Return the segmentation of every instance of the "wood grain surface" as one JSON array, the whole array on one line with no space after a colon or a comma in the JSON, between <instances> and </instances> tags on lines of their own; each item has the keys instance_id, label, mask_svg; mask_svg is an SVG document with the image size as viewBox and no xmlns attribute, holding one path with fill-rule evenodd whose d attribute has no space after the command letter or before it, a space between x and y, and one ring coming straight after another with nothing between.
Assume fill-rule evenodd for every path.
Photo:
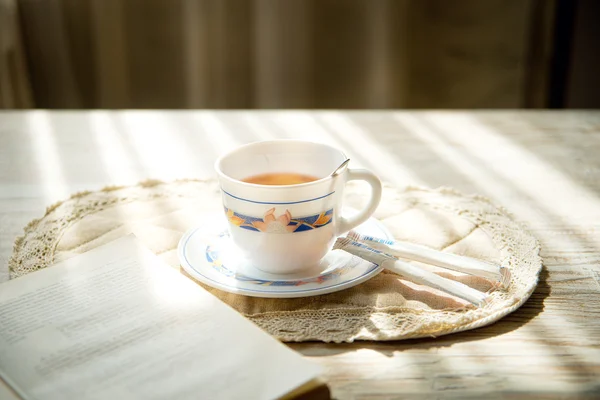
<instances>
[{"instance_id":1,"label":"wood grain surface","mask_svg":"<svg viewBox=\"0 0 600 400\"><path fill-rule=\"evenodd\" d=\"M120 111L66 112L29 111L0 113L0 282L8 279L7 263L14 239L29 220L43 215L45 207L79 190L94 190L110 184L132 184L142 179L213 178L212 165L217 155L242 143L264 139L302 137L336 145L346 151L354 166L369 168L385 181L400 185L452 186L466 193L485 195L514 214L541 240L544 266L537 290L522 308L491 326L444 337L412 341L344 344L300 343L289 346L325 367L325 378L335 399L456 398L520 398L528 395L543 398L600 398L600 112L574 111L400 112L315 112L293 111L252 112ZM0 399L9 395L4 393L0 387Z\"/></svg>"}]
</instances>

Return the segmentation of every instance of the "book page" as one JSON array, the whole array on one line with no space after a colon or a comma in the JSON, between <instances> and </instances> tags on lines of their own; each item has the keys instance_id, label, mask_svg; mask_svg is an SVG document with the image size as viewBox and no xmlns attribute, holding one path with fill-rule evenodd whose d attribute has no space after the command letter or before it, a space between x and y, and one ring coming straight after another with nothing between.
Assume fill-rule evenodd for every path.
<instances>
[{"instance_id":1,"label":"book page","mask_svg":"<svg viewBox=\"0 0 600 400\"><path fill-rule=\"evenodd\" d=\"M33 274L0 285L0 375L25 399L46 399L50 400L123 398L134 399L270 399L279 397L319 375L320 367L307 361L270 336L215 297L165 264L132 236L128 236Z\"/></svg>"}]
</instances>

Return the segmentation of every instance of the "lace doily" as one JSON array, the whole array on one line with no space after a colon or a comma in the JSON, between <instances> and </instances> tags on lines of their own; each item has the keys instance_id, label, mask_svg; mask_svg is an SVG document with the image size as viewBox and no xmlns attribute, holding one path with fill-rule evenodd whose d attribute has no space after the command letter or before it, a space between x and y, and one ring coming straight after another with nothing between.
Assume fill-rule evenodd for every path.
<instances>
[{"instance_id":1,"label":"lace doily","mask_svg":"<svg viewBox=\"0 0 600 400\"><path fill-rule=\"evenodd\" d=\"M534 291L542 263L539 254L539 243L503 209L495 206L485 197L463 195L450 188L430 189L413 187L405 189L386 186L381 204L375 216L383 222L396 238L415 242L439 249L499 263L511 269L511 286L505 290L495 289L483 279L436 271L489 293L491 301L484 308L474 309L443 293L405 281L401 277L384 271L367 282L337 293L300 299L261 299L232 294L205 287L212 293L236 309L265 330L282 341L318 341L392 340L443 335L488 325L520 307ZM169 183L152 181L129 187L109 187L97 192L77 193L69 199L49 207L43 217L28 224L22 237L17 238L9 265L12 279L45 267L133 232L152 250L174 268L179 266L176 249L180 236L207 214L222 211L219 189L215 181L180 181ZM345 202L359 209L365 200L361 187L349 184Z\"/></svg>"}]
</instances>

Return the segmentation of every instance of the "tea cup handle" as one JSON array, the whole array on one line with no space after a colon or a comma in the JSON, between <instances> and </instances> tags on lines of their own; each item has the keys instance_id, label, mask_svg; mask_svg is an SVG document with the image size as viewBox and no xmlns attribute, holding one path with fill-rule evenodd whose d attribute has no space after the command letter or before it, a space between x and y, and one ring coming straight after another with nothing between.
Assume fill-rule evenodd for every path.
<instances>
[{"instance_id":1,"label":"tea cup handle","mask_svg":"<svg viewBox=\"0 0 600 400\"><path fill-rule=\"evenodd\" d=\"M357 214L349 218L341 217L336 234L340 235L351 230L366 221L374 212L380 203L382 192L382 184L378 177L370 171L363 169L349 169L347 172L347 181L356 180L365 180L371 187L371 195L368 203L364 209Z\"/></svg>"}]
</instances>

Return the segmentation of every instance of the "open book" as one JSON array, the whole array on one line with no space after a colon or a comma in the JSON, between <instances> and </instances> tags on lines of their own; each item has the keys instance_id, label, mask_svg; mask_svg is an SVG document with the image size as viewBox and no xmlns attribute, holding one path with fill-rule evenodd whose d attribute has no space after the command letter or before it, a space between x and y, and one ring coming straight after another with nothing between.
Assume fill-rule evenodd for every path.
<instances>
[{"instance_id":1,"label":"open book","mask_svg":"<svg viewBox=\"0 0 600 400\"><path fill-rule=\"evenodd\" d=\"M271 399L301 395L314 387L321 372L320 367L309 362L261 330L228 306L165 264L147 249L133 236L127 236L52 267L0 285L0 376L15 392L15 398L51 400L92 399ZM7 393L3 387L0 393Z\"/></svg>"}]
</instances>

